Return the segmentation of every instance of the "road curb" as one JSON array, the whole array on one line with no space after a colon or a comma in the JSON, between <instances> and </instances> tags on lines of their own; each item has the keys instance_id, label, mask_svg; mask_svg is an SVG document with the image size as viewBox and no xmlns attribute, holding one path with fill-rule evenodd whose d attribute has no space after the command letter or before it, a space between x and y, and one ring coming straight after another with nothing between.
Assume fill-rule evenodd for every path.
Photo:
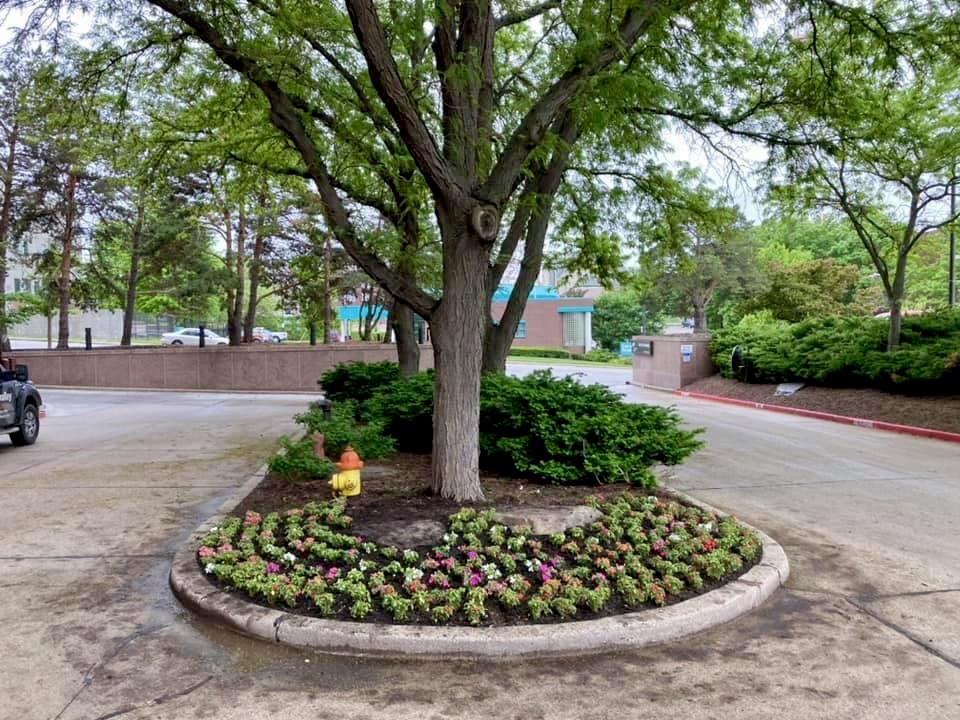
<instances>
[{"instance_id":1,"label":"road curb","mask_svg":"<svg viewBox=\"0 0 960 720\"><path fill-rule=\"evenodd\" d=\"M338 654L369 656L438 658L501 658L578 655L651 645L677 639L729 621L756 608L785 583L789 575L789 562L781 546L758 529L764 547L760 562L741 577L713 591L670 606L597 619L555 624L482 628L387 625L312 618L258 605L217 587L202 573L195 555L201 538L222 519L232 501L234 507L255 485L255 474L218 512L194 532L173 558L169 579L172 590L182 604L195 613L247 635L267 641ZM726 514L679 492L671 491L675 496L721 515Z\"/></svg>"},{"instance_id":2,"label":"road curb","mask_svg":"<svg viewBox=\"0 0 960 720\"><path fill-rule=\"evenodd\" d=\"M960 443L960 434L952 432L875 420L865 419L806 409L768 403L764 403L682 390L673 390L674 394L685 397L741 406L824 420L849 425L905 434L950 442Z\"/></svg>"}]
</instances>

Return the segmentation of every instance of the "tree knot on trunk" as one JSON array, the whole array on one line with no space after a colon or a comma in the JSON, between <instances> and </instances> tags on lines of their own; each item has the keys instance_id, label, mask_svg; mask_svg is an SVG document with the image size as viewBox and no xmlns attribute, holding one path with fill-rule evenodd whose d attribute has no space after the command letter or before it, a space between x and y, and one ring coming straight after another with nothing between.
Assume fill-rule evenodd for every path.
<instances>
[{"instance_id":1,"label":"tree knot on trunk","mask_svg":"<svg viewBox=\"0 0 960 720\"><path fill-rule=\"evenodd\" d=\"M491 243L496 239L499 229L500 215L498 209L492 205L484 204L477 204L472 208L470 219L472 229L483 242L487 243Z\"/></svg>"}]
</instances>

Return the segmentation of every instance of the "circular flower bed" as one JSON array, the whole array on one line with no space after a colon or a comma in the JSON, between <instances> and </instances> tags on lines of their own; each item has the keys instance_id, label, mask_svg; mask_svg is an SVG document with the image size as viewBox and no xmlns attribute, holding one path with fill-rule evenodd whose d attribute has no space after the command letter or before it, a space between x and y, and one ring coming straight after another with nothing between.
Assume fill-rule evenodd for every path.
<instances>
[{"instance_id":1,"label":"circular flower bed","mask_svg":"<svg viewBox=\"0 0 960 720\"><path fill-rule=\"evenodd\" d=\"M261 516L254 512L226 519L203 538L197 555L202 568L228 589L242 592L259 602L285 606L306 614L381 622L477 625L568 620L663 604L732 577L760 558L760 538L730 517L719 518L698 508L650 495L625 494L608 501L588 497L587 502L604 513L600 521L550 536L534 536L495 522L494 511L461 510L450 517L449 527L440 544L423 552L380 545L350 533L345 501L306 504L303 508Z\"/></svg>"}]
</instances>

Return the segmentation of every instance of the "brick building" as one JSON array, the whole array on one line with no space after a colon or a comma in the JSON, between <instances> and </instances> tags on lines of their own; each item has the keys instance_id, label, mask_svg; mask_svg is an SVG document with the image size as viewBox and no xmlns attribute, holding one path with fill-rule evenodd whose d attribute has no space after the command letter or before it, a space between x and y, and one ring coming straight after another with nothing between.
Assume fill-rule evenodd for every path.
<instances>
[{"instance_id":1,"label":"brick building","mask_svg":"<svg viewBox=\"0 0 960 720\"><path fill-rule=\"evenodd\" d=\"M563 297L553 289L545 286L536 285L530 293L524 313L516 332L513 347L543 347L560 348L579 353L591 349L593 345L591 321L594 303L594 299L578 297ZM512 286L500 286L494 296L491 308L491 316L497 321L503 314Z\"/></svg>"}]
</instances>

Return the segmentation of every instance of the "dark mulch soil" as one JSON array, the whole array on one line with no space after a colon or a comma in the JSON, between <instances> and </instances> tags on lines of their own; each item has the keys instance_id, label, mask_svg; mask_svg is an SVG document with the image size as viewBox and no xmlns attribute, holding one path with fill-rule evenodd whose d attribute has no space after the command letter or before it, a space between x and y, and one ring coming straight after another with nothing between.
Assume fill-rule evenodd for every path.
<instances>
[{"instance_id":1,"label":"dark mulch soil","mask_svg":"<svg viewBox=\"0 0 960 720\"><path fill-rule=\"evenodd\" d=\"M825 412L865 419L876 420L960 433L960 395L918 396L891 393L870 389L831 388L808 386L791 396L776 397L776 384L747 384L715 375L684 386L683 390L745 400Z\"/></svg>"},{"instance_id":2,"label":"dark mulch soil","mask_svg":"<svg viewBox=\"0 0 960 720\"><path fill-rule=\"evenodd\" d=\"M368 463L362 475L362 494L348 499L348 514L362 524L411 520L435 520L443 523L464 504L439 499L431 495L429 488L431 480L431 455L397 453L389 457ZM588 495L611 496L636 487L624 483L589 486L566 486L538 484L525 480L482 474L481 479L486 501L473 507L495 507L502 510L526 507L537 508L566 507L581 504ZM269 474L237 507L233 513L241 515L249 510L265 513L299 507L312 500L326 500L332 497L327 482L323 480L292 482L274 474Z\"/></svg>"}]
</instances>

